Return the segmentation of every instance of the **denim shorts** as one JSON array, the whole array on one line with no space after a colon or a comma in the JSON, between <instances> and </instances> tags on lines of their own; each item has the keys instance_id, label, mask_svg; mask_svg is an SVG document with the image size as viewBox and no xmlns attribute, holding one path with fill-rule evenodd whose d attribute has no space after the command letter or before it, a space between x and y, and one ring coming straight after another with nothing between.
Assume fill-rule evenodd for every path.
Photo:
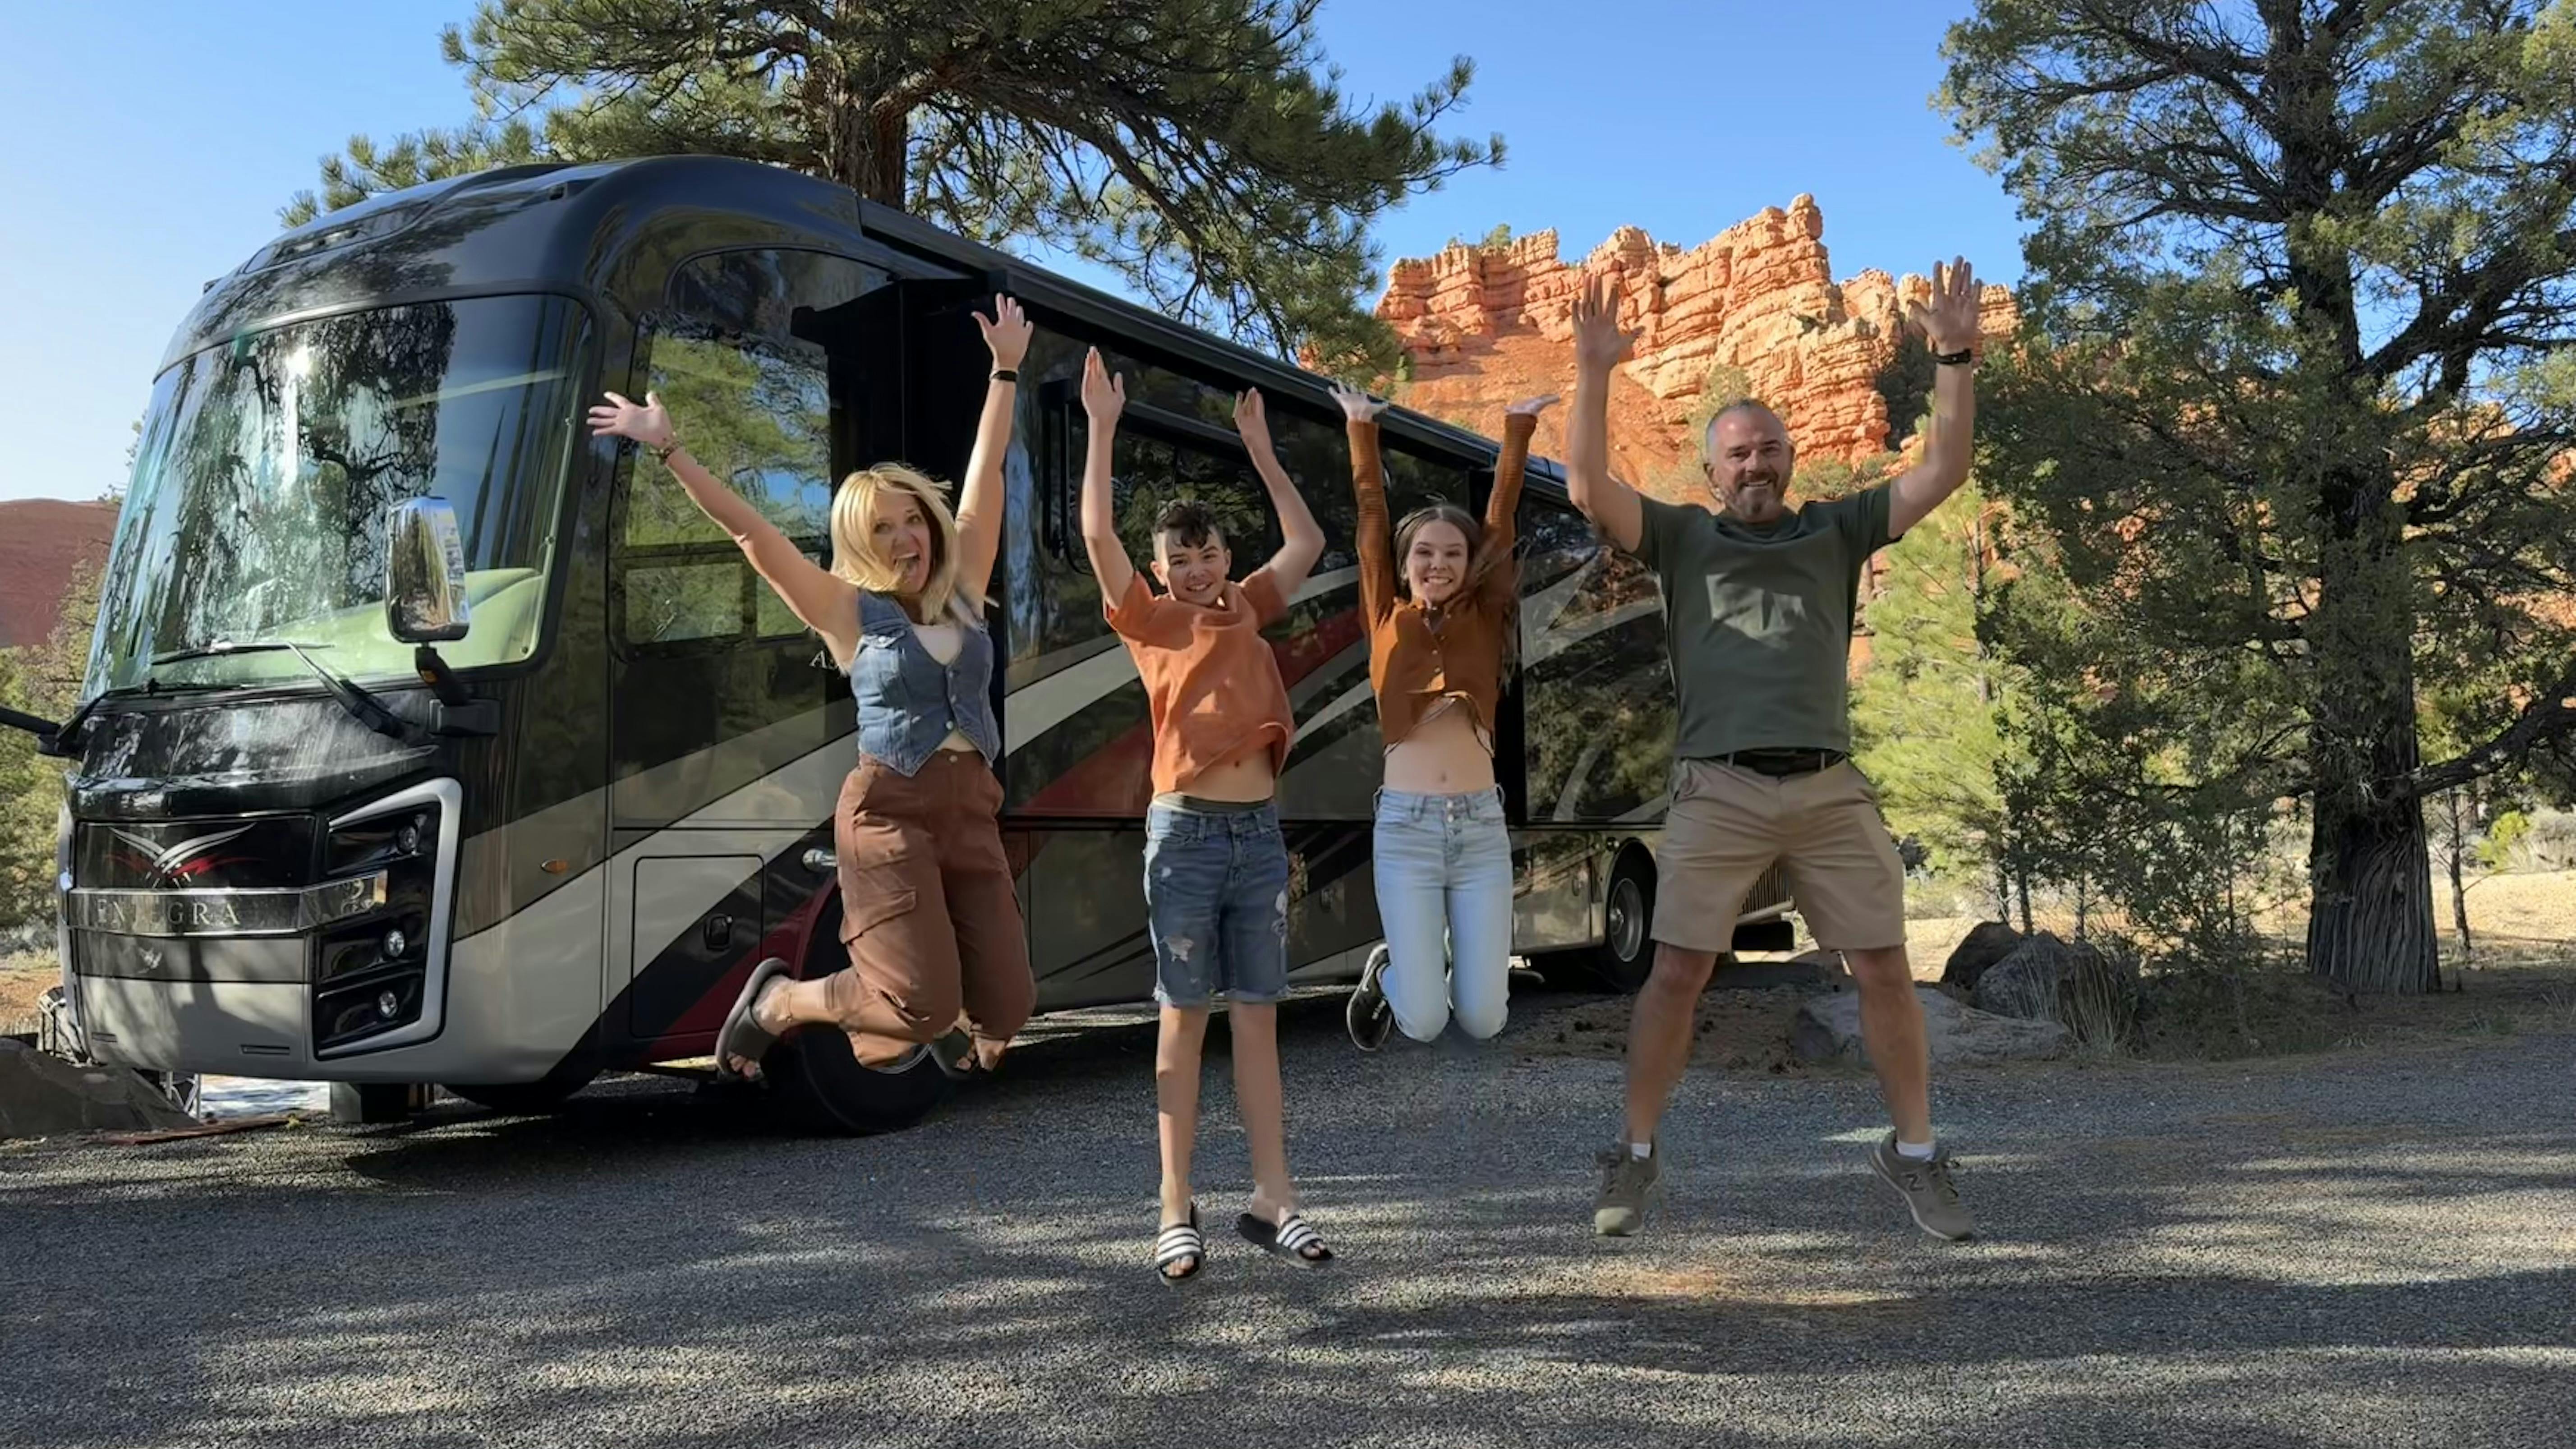
<instances>
[{"instance_id":1,"label":"denim shorts","mask_svg":"<svg viewBox=\"0 0 2576 1449\"><path fill-rule=\"evenodd\" d=\"M1148 811L1144 878L1150 933L1156 959L1155 999L1163 1005L1188 1008L1208 1007L1219 996L1241 1005L1277 1002L1287 994L1289 864L1274 804L1241 811L1201 811L1158 801Z\"/></svg>"}]
</instances>

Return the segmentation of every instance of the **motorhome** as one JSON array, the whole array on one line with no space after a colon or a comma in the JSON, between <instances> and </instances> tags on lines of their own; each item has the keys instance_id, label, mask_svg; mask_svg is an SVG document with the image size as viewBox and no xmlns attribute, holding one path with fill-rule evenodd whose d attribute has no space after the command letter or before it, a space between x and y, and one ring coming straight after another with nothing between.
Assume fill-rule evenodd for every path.
<instances>
[{"instance_id":1,"label":"motorhome","mask_svg":"<svg viewBox=\"0 0 2576 1449\"><path fill-rule=\"evenodd\" d=\"M1145 695L1105 620L1075 527L1085 423L1076 388L1085 348L1097 345L1130 381L1115 465L1122 517L1136 528L1175 489L1216 503L1244 561L1267 555L1278 531L1228 416L1237 390L1261 388L1283 458L1327 529L1329 549L1273 638L1299 719L1279 798L1292 854L1295 982L1349 984L1380 935L1368 857L1381 748L1358 609L1345 438L1325 380L785 169L706 157L502 169L381 195L286 233L208 288L172 343L153 389L107 571L82 703L44 737L72 762L59 877L65 989L87 1049L100 1060L165 1071L331 1080L380 1113L426 1082L504 1109L547 1106L603 1072L703 1058L747 971L773 955L815 974L841 964L830 812L854 756L848 680L661 469L581 422L602 390L663 396L698 455L821 560L835 478L887 458L953 477L964 465L988 363L969 311L1008 291L1036 322L1007 469L1007 531L987 619L999 645L1005 820L1044 1011L1147 1000L1153 972L1139 883L1149 744ZM1595 537L1549 463L1532 463L1521 511L1522 645L1497 732L1517 870L1516 949L1547 967L1581 960L1623 987L1642 980L1673 719L1662 618L1651 574ZM863 1068L836 1032L788 1041L770 1063L780 1096L827 1126L875 1130L916 1121L947 1089L934 1053ZM1445 498L1481 509L1498 451L1491 439L1398 409L1383 420L1394 509ZM1776 889L1738 943L1782 944Z\"/></svg>"}]
</instances>

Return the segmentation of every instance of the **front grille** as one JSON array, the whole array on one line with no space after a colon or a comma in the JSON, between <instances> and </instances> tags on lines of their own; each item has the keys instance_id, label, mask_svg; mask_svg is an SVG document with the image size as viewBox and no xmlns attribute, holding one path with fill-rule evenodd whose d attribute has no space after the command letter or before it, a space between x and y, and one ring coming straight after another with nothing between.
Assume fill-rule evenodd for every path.
<instances>
[{"instance_id":1,"label":"front grille","mask_svg":"<svg viewBox=\"0 0 2576 1449\"><path fill-rule=\"evenodd\" d=\"M307 885L314 879L316 821L309 814L142 822L84 822L76 829L73 867L74 885L81 888L149 890L271 889Z\"/></svg>"}]
</instances>

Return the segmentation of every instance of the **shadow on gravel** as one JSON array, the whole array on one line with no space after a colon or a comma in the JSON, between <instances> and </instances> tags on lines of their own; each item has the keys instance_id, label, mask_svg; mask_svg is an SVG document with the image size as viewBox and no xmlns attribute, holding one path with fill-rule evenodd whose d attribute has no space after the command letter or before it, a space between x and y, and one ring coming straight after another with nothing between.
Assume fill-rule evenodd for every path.
<instances>
[{"instance_id":1,"label":"shadow on gravel","mask_svg":"<svg viewBox=\"0 0 2576 1449\"><path fill-rule=\"evenodd\" d=\"M1230 1232L1243 1171L1222 1064L1208 1074L1208 1168L1202 1205L1214 1250L1202 1280L1173 1291L1151 1277L1150 1026L1098 1028L1033 1042L999 1079L912 1132L865 1140L792 1137L672 1081L605 1083L551 1118L497 1118L461 1109L401 1129L176 1144L97 1163L68 1154L0 1159L0 1284L8 1292L13 1401L0 1410L0 1444L621 1442L713 1449L796 1442L1002 1445L1893 1444L2323 1446L2553 1444L2575 1406L2575 1132L2426 1132L2409 1138L2278 1112L2133 1138L2055 1134L2037 1112L1967 1176L1999 1239L1955 1248L1923 1243L1850 1162L1752 1104L1741 1157L1710 1151L1676 1166L1670 1203L1644 1238L1604 1244L1585 1230L1591 1184L1560 1120L1517 1123L1489 1088L1508 1061L1328 1057L1292 1066L1291 1111L1318 1223L1349 1256L1320 1273L1266 1259ZM1465 1133L1491 1149L1455 1171L1420 1172L1363 1103L1400 1091L1403 1131ZM1339 1026L1301 1006L1292 1032Z\"/></svg>"}]
</instances>

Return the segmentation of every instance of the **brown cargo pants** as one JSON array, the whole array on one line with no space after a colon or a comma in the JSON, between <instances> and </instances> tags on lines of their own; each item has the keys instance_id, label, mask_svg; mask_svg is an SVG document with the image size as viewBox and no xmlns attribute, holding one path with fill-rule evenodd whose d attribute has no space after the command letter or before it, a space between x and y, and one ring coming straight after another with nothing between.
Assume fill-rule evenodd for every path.
<instances>
[{"instance_id":1,"label":"brown cargo pants","mask_svg":"<svg viewBox=\"0 0 2576 1449\"><path fill-rule=\"evenodd\" d=\"M840 934L851 964L826 980L827 1001L862 1062L883 1063L951 1031L963 1012L977 1041L1006 1044L1024 1025L1034 1004L1034 983L1022 917L997 823L1002 787L979 753L941 749L910 778L869 756L846 779L836 811L835 842L843 912Z\"/></svg>"}]
</instances>

